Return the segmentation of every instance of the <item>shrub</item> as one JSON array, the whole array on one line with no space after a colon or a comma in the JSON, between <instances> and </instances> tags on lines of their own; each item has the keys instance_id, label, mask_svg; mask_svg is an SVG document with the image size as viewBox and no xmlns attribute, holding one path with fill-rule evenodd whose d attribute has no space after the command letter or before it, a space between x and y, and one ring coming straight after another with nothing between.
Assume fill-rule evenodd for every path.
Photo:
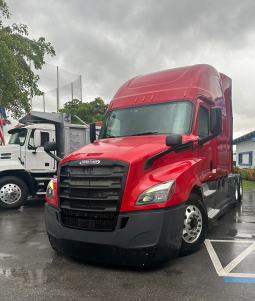
<instances>
[{"instance_id":1,"label":"shrub","mask_svg":"<svg viewBox=\"0 0 255 301\"><path fill-rule=\"evenodd\" d=\"M255 181L255 167L251 168L240 168L235 166L233 169L233 173L236 174L240 174L242 178L242 179L246 180Z\"/></svg>"}]
</instances>

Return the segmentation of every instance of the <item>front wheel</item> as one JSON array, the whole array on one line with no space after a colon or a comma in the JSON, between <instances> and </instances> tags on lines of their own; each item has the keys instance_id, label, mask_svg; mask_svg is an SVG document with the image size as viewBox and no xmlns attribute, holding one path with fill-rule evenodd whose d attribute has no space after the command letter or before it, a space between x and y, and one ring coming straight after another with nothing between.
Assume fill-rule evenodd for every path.
<instances>
[{"instance_id":1,"label":"front wheel","mask_svg":"<svg viewBox=\"0 0 255 301\"><path fill-rule=\"evenodd\" d=\"M189 198L185 205L187 205L185 214L184 221L182 237L182 242L180 250L180 255L188 255L193 253L199 250L206 237L208 223L208 219L205 207L201 199L198 195L192 193Z\"/></svg>"},{"instance_id":2,"label":"front wheel","mask_svg":"<svg viewBox=\"0 0 255 301\"><path fill-rule=\"evenodd\" d=\"M6 177L0 178L0 207L7 209L16 209L23 205L23 203L27 200L28 194L28 190L27 186L25 182L19 178L10 176Z\"/></svg>"}]
</instances>

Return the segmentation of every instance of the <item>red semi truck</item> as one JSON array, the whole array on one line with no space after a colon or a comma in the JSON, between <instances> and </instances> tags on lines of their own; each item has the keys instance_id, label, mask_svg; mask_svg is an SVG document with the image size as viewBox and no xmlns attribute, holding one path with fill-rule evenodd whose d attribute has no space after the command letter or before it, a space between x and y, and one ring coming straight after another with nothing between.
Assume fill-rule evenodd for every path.
<instances>
[{"instance_id":1,"label":"red semi truck","mask_svg":"<svg viewBox=\"0 0 255 301\"><path fill-rule=\"evenodd\" d=\"M242 198L242 181L239 175L232 175L232 132L233 128L232 109L232 80L209 65L196 65L163 71L136 77L128 81L118 90L110 104L104 119L99 138L95 137L95 126L91 125L90 132L91 144L75 150L62 159L58 168L58 176L48 186L46 197L45 214L46 228L52 248L67 255L82 259L107 263L137 266L148 266L164 262L180 254L188 255L198 250L205 239L208 226L211 222L229 208L235 206ZM46 153L56 149L55 142L49 142L44 145Z\"/></svg>"}]
</instances>

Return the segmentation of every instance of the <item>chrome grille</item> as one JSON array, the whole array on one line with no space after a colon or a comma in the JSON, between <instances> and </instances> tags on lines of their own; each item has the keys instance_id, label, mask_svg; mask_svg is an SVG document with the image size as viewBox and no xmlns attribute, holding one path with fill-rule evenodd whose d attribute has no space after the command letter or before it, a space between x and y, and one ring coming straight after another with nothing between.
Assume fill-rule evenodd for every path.
<instances>
[{"instance_id":1,"label":"chrome grille","mask_svg":"<svg viewBox=\"0 0 255 301\"><path fill-rule=\"evenodd\" d=\"M100 160L102 165L98 166L81 166L79 161L71 161L60 165L58 177L59 177L59 188L58 188L60 207L65 208L77 209L118 211L121 201L128 169L128 163L120 161L116 161L104 159L105 160Z\"/></svg>"}]
</instances>

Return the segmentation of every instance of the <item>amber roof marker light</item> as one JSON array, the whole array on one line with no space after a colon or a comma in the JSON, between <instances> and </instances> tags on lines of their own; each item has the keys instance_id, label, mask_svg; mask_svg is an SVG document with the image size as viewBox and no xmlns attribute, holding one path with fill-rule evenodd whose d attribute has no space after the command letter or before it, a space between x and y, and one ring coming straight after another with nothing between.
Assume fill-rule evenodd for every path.
<instances>
[{"instance_id":1,"label":"amber roof marker light","mask_svg":"<svg viewBox=\"0 0 255 301\"><path fill-rule=\"evenodd\" d=\"M151 95L151 102L153 100L154 96L155 95Z\"/></svg>"},{"instance_id":2,"label":"amber roof marker light","mask_svg":"<svg viewBox=\"0 0 255 301\"><path fill-rule=\"evenodd\" d=\"M146 97L145 95L142 100L144 102Z\"/></svg>"},{"instance_id":3,"label":"amber roof marker light","mask_svg":"<svg viewBox=\"0 0 255 301\"><path fill-rule=\"evenodd\" d=\"M184 97L186 97L186 91L184 91Z\"/></svg>"},{"instance_id":4,"label":"amber roof marker light","mask_svg":"<svg viewBox=\"0 0 255 301\"><path fill-rule=\"evenodd\" d=\"M135 104L137 102L138 98L136 96L135 100Z\"/></svg>"}]
</instances>

